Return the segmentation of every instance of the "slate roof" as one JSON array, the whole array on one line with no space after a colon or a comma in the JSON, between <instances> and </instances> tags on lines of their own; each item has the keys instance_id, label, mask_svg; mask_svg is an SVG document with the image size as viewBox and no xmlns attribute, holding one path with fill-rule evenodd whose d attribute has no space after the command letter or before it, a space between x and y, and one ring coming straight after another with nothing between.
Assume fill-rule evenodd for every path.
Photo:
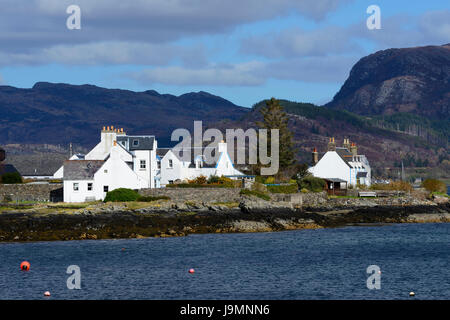
<instances>
[{"instance_id":1,"label":"slate roof","mask_svg":"<svg viewBox=\"0 0 450 320\"><path fill-rule=\"evenodd\" d=\"M171 151L171 148L157 148L156 153L156 155L160 157L161 158L165 156L170 149Z\"/></svg>"},{"instance_id":2,"label":"slate roof","mask_svg":"<svg viewBox=\"0 0 450 320\"><path fill-rule=\"evenodd\" d=\"M63 180L88 180L93 179L94 175L101 167L106 161L100 160L66 160L64 163L64 175Z\"/></svg>"},{"instance_id":3,"label":"slate roof","mask_svg":"<svg viewBox=\"0 0 450 320\"><path fill-rule=\"evenodd\" d=\"M117 136L117 140L120 144L124 141L126 141L128 146L128 150L130 151L139 150L153 150L154 140L155 140L155 136L131 136L125 135L123 136ZM137 144L133 143L137 140Z\"/></svg>"},{"instance_id":4,"label":"slate roof","mask_svg":"<svg viewBox=\"0 0 450 320\"><path fill-rule=\"evenodd\" d=\"M195 150L197 149L201 149L201 155L205 155L205 153L212 154L212 156L216 156L217 148L213 147L191 147L190 150L190 161L189 168L195 168L195 155L196 157ZM217 163L215 160L214 163L209 163L203 162L202 167L203 168L215 168L215 167ZM183 161L183 151L178 152L176 149L173 149L174 153L180 161Z\"/></svg>"},{"instance_id":5,"label":"slate roof","mask_svg":"<svg viewBox=\"0 0 450 320\"><path fill-rule=\"evenodd\" d=\"M353 166L349 163L353 158L353 155L347 148L337 147L336 150L337 154L351 167Z\"/></svg>"}]
</instances>

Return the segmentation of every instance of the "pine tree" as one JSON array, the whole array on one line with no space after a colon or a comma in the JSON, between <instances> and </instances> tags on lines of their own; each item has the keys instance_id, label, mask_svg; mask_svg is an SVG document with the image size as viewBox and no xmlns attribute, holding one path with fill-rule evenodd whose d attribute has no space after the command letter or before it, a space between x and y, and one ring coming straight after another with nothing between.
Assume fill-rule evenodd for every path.
<instances>
[{"instance_id":1,"label":"pine tree","mask_svg":"<svg viewBox=\"0 0 450 320\"><path fill-rule=\"evenodd\" d=\"M271 138L270 129L279 129L279 165L282 170L294 164L295 160L294 156L295 152L292 140L292 133L288 127L288 117L284 109L280 106L279 101L274 98L272 98L266 102L266 106L261 108L260 112L263 117L263 121L257 122L257 124L260 128L268 130L268 150L271 150Z\"/></svg>"}]
</instances>

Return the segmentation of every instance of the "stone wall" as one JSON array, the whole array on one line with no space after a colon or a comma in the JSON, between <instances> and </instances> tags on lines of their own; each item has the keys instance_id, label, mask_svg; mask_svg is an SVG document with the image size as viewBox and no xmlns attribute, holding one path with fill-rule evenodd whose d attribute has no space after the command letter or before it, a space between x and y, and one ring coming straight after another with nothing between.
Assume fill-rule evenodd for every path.
<instances>
[{"instance_id":1,"label":"stone wall","mask_svg":"<svg viewBox=\"0 0 450 320\"><path fill-rule=\"evenodd\" d=\"M138 192L142 195L147 196L166 196L170 197L172 201L193 201L206 203L215 202L240 202L240 197L239 193L241 189L239 188L172 188L168 188L150 189L142 189Z\"/></svg>"},{"instance_id":2,"label":"stone wall","mask_svg":"<svg viewBox=\"0 0 450 320\"><path fill-rule=\"evenodd\" d=\"M0 184L0 202L5 201L62 201L62 184Z\"/></svg>"},{"instance_id":3,"label":"stone wall","mask_svg":"<svg viewBox=\"0 0 450 320\"><path fill-rule=\"evenodd\" d=\"M327 194L324 190L323 192L319 192L315 193L312 192L308 193L302 193L302 198L303 206L317 206L326 203L328 200L328 196Z\"/></svg>"}]
</instances>

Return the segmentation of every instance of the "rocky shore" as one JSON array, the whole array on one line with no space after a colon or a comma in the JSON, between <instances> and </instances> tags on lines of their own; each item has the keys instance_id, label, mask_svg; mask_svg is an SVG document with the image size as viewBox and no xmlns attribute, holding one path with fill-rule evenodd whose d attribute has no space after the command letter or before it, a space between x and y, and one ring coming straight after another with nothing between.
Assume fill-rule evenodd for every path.
<instances>
[{"instance_id":1,"label":"rocky shore","mask_svg":"<svg viewBox=\"0 0 450 320\"><path fill-rule=\"evenodd\" d=\"M269 202L252 196L242 196L227 202L182 200L184 201L162 200L148 202L112 203L94 203L75 205L64 204L14 205L0 204L0 242L20 241L39 241L95 239L130 238L183 236L194 233L265 232L301 229L314 229L359 224L410 223L423 223L450 222L450 203L446 197L428 199L410 195L382 198L328 198L325 194L306 195L299 201L278 195Z\"/></svg>"}]
</instances>

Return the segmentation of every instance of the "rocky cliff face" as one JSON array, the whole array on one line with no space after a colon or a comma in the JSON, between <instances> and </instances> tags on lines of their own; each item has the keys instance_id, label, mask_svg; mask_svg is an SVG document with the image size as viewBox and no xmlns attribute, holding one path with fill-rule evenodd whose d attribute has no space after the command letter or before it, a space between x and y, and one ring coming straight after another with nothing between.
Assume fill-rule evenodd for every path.
<instances>
[{"instance_id":1,"label":"rocky cliff face","mask_svg":"<svg viewBox=\"0 0 450 320\"><path fill-rule=\"evenodd\" d=\"M406 112L437 119L450 118L450 44L442 46L433 46L398 49L390 49L378 52L363 58L353 67L347 80L331 102L326 105L329 107L349 111L364 115L388 115L399 112Z\"/></svg>"}]
</instances>

